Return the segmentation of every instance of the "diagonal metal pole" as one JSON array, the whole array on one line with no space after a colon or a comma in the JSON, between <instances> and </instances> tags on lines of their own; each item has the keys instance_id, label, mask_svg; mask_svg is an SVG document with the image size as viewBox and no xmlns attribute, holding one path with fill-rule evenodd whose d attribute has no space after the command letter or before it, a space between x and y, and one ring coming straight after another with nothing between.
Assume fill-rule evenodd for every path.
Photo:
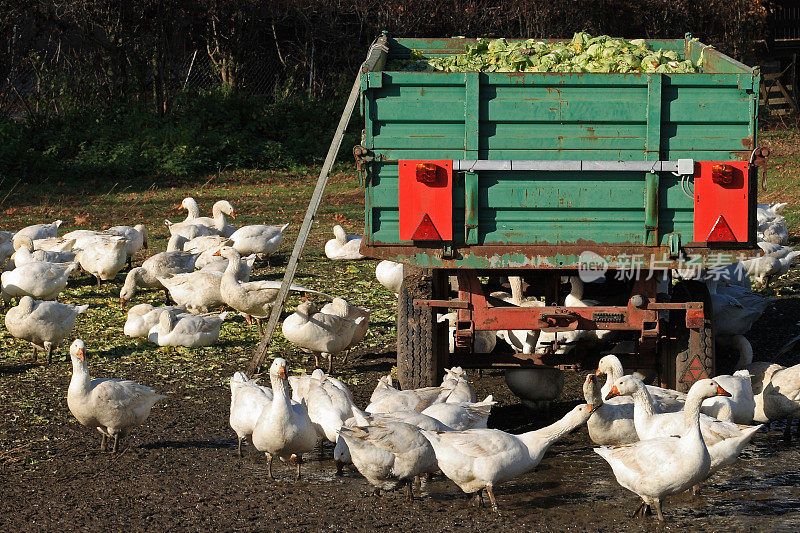
<instances>
[{"instance_id":1,"label":"diagonal metal pole","mask_svg":"<svg viewBox=\"0 0 800 533\"><path fill-rule=\"evenodd\" d=\"M361 71L367 65L366 61L359 70L350 92L349 96L318 178L317 183L309 204L293 250L288 262L280 290L272 307L268 322L263 335L247 368L247 373L252 375L258 371L265 359L273 336L278 324L288 292L295 275L300 257L310 233L313 221L322 199L328 180L330 172L342 143L343 136L359 98L361 85ZM383 50L385 54L385 38L373 44L367 59L368 62Z\"/></svg>"}]
</instances>

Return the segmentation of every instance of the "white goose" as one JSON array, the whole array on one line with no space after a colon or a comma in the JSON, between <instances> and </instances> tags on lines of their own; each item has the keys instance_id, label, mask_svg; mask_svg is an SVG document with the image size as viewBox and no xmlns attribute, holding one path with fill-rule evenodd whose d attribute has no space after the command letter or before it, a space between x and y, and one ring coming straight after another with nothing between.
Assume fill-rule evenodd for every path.
<instances>
[{"instance_id":1,"label":"white goose","mask_svg":"<svg viewBox=\"0 0 800 533\"><path fill-rule=\"evenodd\" d=\"M2 300L7 303L13 297L31 296L40 300L52 300L57 298L59 294L66 286L70 274L76 267L76 263L50 263L37 261L29 263L10 271L4 272L0 275L0 280L2 284Z\"/></svg>"},{"instance_id":2,"label":"white goose","mask_svg":"<svg viewBox=\"0 0 800 533\"><path fill-rule=\"evenodd\" d=\"M228 313L227 311L217 315L195 315L183 314L176 310L161 311L158 322L148 333L148 340L160 346L183 346L189 348L211 346L217 343L219 339L221 325Z\"/></svg>"},{"instance_id":3,"label":"white goose","mask_svg":"<svg viewBox=\"0 0 800 533\"><path fill-rule=\"evenodd\" d=\"M413 479L421 474L435 472L438 468L435 454L430 442L417 427L401 422L386 422L374 424L360 424L356 427L341 427L340 433L349 450L353 463L361 474L375 487L375 493L379 494L381 490L392 490L404 484L408 487L408 497L413 500L412 485Z\"/></svg>"},{"instance_id":4,"label":"white goose","mask_svg":"<svg viewBox=\"0 0 800 533\"><path fill-rule=\"evenodd\" d=\"M127 253L128 239L116 236L100 236L91 241L77 254L76 258L82 269L96 278L98 288L103 280L113 280L119 271L123 269L127 261Z\"/></svg>"},{"instance_id":5,"label":"white goose","mask_svg":"<svg viewBox=\"0 0 800 533\"><path fill-rule=\"evenodd\" d=\"M350 304L345 300L341 298L333 298L333 300L322 307L320 312L345 318L354 321L358 320L359 316L364 318L357 326L354 331L353 336L348 346L345 351L345 355L342 362L346 364L350 350L364 338L368 329L371 313L371 309L366 309Z\"/></svg>"},{"instance_id":6,"label":"white goose","mask_svg":"<svg viewBox=\"0 0 800 533\"><path fill-rule=\"evenodd\" d=\"M353 416L345 421L344 426L351 428L361 425L379 425L388 423L401 422L423 429L434 431L452 431L452 428L429 416L416 411L399 411L387 413L377 413L371 414L353 407ZM337 469L337 475L341 475L345 464L352 463L350 452L346 442L340 436L336 443L333 454Z\"/></svg>"},{"instance_id":7,"label":"white goose","mask_svg":"<svg viewBox=\"0 0 800 533\"><path fill-rule=\"evenodd\" d=\"M440 387L429 387L417 389L397 390L392 385L392 379L390 375L386 375L379 380L370 398L370 403L365 410L370 413L386 413L398 411L416 411L421 412L435 403L444 403L457 384L450 380L444 381Z\"/></svg>"},{"instance_id":8,"label":"white goose","mask_svg":"<svg viewBox=\"0 0 800 533\"><path fill-rule=\"evenodd\" d=\"M268 477L273 481L272 468L273 457L277 457L284 462L291 460L293 455L297 465L296 479L300 479L300 467L303 454L312 451L317 441L317 433L309 417L305 405L293 403L286 373L286 360L276 357L270 368L270 378L273 394L273 399L269 408L262 410L253 432L251 439L256 449L266 454L268 465Z\"/></svg>"},{"instance_id":9,"label":"white goose","mask_svg":"<svg viewBox=\"0 0 800 533\"><path fill-rule=\"evenodd\" d=\"M287 223L282 226L258 225L253 225L243 226L230 235L230 239L233 243L233 247L242 255L248 255L255 254L260 258L267 258L280 248L283 234L290 224Z\"/></svg>"},{"instance_id":10,"label":"white goose","mask_svg":"<svg viewBox=\"0 0 800 533\"><path fill-rule=\"evenodd\" d=\"M758 422L769 422L786 419L784 438L787 442L791 440L791 430L793 420L800 419L800 364L785 368L778 365L769 365L763 372L759 390L755 397L756 404L754 420Z\"/></svg>"},{"instance_id":11,"label":"white goose","mask_svg":"<svg viewBox=\"0 0 800 533\"><path fill-rule=\"evenodd\" d=\"M753 259L742 261L748 272L752 276L759 282L768 286L773 277L780 276L787 273L796 259L800 256L800 251L794 251L791 247L772 244L773 243L759 242L756 244L765 252L764 255Z\"/></svg>"},{"instance_id":12,"label":"white goose","mask_svg":"<svg viewBox=\"0 0 800 533\"><path fill-rule=\"evenodd\" d=\"M168 290L171 297L178 305L183 306L192 314L205 313L214 308L224 306L224 301L220 293L220 287L223 274L215 271L201 270L193 272L175 275L168 277L158 277L159 282Z\"/></svg>"},{"instance_id":13,"label":"white goose","mask_svg":"<svg viewBox=\"0 0 800 533\"><path fill-rule=\"evenodd\" d=\"M67 394L67 402L70 411L81 424L90 428L96 428L101 434L101 450L105 451L108 438L114 438L112 453L117 453L119 439L124 438L136 427L144 423L150 413L152 406L159 400L167 397L157 393L154 389L139 384L134 381L104 378L92 380L86 363L85 343L77 338L70 347L73 371Z\"/></svg>"},{"instance_id":14,"label":"white goose","mask_svg":"<svg viewBox=\"0 0 800 533\"><path fill-rule=\"evenodd\" d=\"M609 354L600 359L596 372L596 376L605 375L606 379L601 391L604 401L609 402L608 395L614 383L620 378L625 375L622 365L618 357L612 354ZM646 387L659 412L663 412L680 410L683 406L686 396L685 394L669 389L647 385ZM610 403L633 403L633 400L628 398L620 398Z\"/></svg>"},{"instance_id":15,"label":"white goose","mask_svg":"<svg viewBox=\"0 0 800 533\"><path fill-rule=\"evenodd\" d=\"M631 395L634 399L634 422L639 440L644 440L683 434L689 419L684 416L687 406L680 412L657 413L650 394L640 379L628 374L617 380L612 387L605 399L609 399L621 395ZM720 421L706 415L700 414L699 422L705 443L710 446L728 438L742 436L742 431L748 427L727 422ZM731 396L728 392L723 396Z\"/></svg>"},{"instance_id":16,"label":"white goose","mask_svg":"<svg viewBox=\"0 0 800 533\"><path fill-rule=\"evenodd\" d=\"M340 225L334 225L333 230L335 238L327 241L324 248L324 251L327 258L333 260L357 260L365 258L360 252L362 236L355 234L349 236Z\"/></svg>"},{"instance_id":17,"label":"white goose","mask_svg":"<svg viewBox=\"0 0 800 533\"><path fill-rule=\"evenodd\" d=\"M453 403L447 402L434 404L423 410L421 414L429 416L439 421L443 424L455 430L460 431L476 428L486 428L489 415L493 406L497 404L493 399L492 395L488 395L482 402L463 402Z\"/></svg>"},{"instance_id":18,"label":"white goose","mask_svg":"<svg viewBox=\"0 0 800 533\"><path fill-rule=\"evenodd\" d=\"M35 261L53 263L62 263L73 262L77 253L70 251L57 251L35 250L33 241L26 236L19 239L20 247L13 255L14 264L16 268Z\"/></svg>"},{"instance_id":19,"label":"white goose","mask_svg":"<svg viewBox=\"0 0 800 533\"><path fill-rule=\"evenodd\" d=\"M242 282L248 282L250 279L250 274L255 263L256 257L255 253L241 258L241 262L239 270L236 274L237 279ZM228 260L219 256L214 258L215 260L207 263L199 270L206 272L216 272L223 275L228 265Z\"/></svg>"},{"instance_id":20,"label":"white goose","mask_svg":"<svg viewBox=\"0 0 800 533\"><path fill-rule=\"evenodd\" d=\"M712 378L729 393L732 397L715 397L704 400L701 409L702 413L722 421L731 422L737 424L752 424L755 410L755 403L750 374L747 370L740 370L731 375L719 375Z\"/></svg>"},{"instance_id":21,"label":"white goose","mask_svg":"<svg viewBox=\"0 0 800 533\"><path fill-rule=\"evenodd\" d=\"M584 404L575 407L560 420L544 428L518 435L512 435L496 429L473 429L465 431L441 432L422 431L434 448L439 467L444 474L453 481L467 494L477 493L479 499L482 490L486 489L494 511L499 510L494 493L495 486L532 470L539 464L549 446L567 433L586 422L592 414L591 406Z\"/></svg>"},{"instance_id":22,"label":"white goose","mask_svg":"<svg viewBox=\"0 0 800 533\"><path fill-rule=\"evenodd\" d=\"M326 384L324 373L322 380L311 377L305 398L309 417L314 425L320 439L326 439L330 442L336 443L339 436L339 430L351 416L355 406L352 399L346 392L331 384Z\"/></svg>"},{"instance_id":23,"label":"white goose","mask_svg":"<svg viewBox=\"0 0 800 533\"><path fill-rule=\"evenodd\" d=\"M74 231L64 234L63 239L67 242L73 242L70 249L78 251L83 249L90 243L99 237L102 237L102 233L94 230L74 230ZM34 244L40 249L45 249L41 247L41 241L35 241Z\"/></svg>"},{"instance_id":24,"label":"white goose","mask_svg":"<svg viewBox=\"0 0 800 533\"><path fill-rule=\"evenodd\" d=\"M404 270L403 263L399 263L387 260L382 260L376 267L376 277L380 284L393 293L398 297L403 278L403 272Z\"/></svg>"},{"instance_id":25,"label":"white goose","mask_svg":"<svg viewBox=\"0 0 800 533\"><path fill-rule=\"evenodd\" d=\"M738 285L721 284L715 280L710 279L705 282L708 287L711 300L715 327L715 335L722 336L742 335L748 332L752 326L763 314L765 310L772 300L761 296Z\"/></svg>"},{"instance_id":26,"label":"white goose","mask_svg":"<svg viewBox=\"0 0 800 533\"><path fill-rule=\"evenodd\" d=\"M6 231L0 231L0 270L1 272L5 264L9 259L15 252L12 240L13 240L13 233Z\"/></svg>"},{"instance_id":27,"label":"white goose","mask_svg":"<svg viewBox=\"0 0 800 533\"><path fill-rule=\"evenodd\" d=\"M48 238L58 236L58 230L63 221L61 220L56 220L55 222L51 223L31 225L21 229L14 234L12 242L13 242L14 249L18 249L20 245L19 242L22 237L27 237L33 240Z\"/></svg>"},{"instance_id":28,"label":"white goose","mask_svg":"<svg viewBox=\"0 0 800 533\"><path fill-rule=\"evenodd\" d=\"M145 260L140 267L132 268L127 274L122 288L120 292L120 302L123 307L133 298L138 287L158 289L164 289L165 295L169 296L167 290L158 278L167 278L173 275L192 272L195 267L196 255L182 251L159 252Z\"/></svg>"},{"instance_id":29,"label":"white goose","mask_svg":"<svg viewBox=\"0 0 800 533\"><path fill-rule=\"evenodd\" d=\"M126 321L124 325L123 332L126 336L136 338L147 338L149 332L158 322L162 312L174 310L180 314L185 314L187 310L183 307L168 306L156 307L146 303L142 303L134 306L128 311Z\"/></svg>"},{"instance_id":30,"label":"white goose","mask_svg":"<svg viewBox=\"0 0 800 533\"><path fill-rule=\"evenodd\" d=\"M189 219L179 223L173 223L165 219L165 223L168 227L171 235L183 235L190 239L198 236L216 234L226 237L230 237L236 230L235 226L228 224L226 219L226 215L230 216L235 219L235 211L231 204L225 200L220 200L213 204L212 209L212 218L206 217L197 217ZM208 232L196 226L201 226L208 228Z\"/></svg>"},{"instance_id":31,"label":"white goose","mask_svg":"<svg viewBox=\"0 0 800 533\"><path fill-rule=\"evenodd\" d=\"M344 351L350 344L354 333L359 324L365 320L363 316L354 321L339 316L320 313L312 302L307 301L300 304L294 313L285 319L282 326L282 331L285 338L295 345L314 354L316 366L319 366L319 356L322 355L328 358L328 374L332 369L334 355Z\"/></svg>"},{"instance_id":32,"label":"white goose","mask_svg":"<svg viewBox=\"0 0 800 533\"><path fill-rule=\"evenodd\" d=\"M126 252L128 267L132 266L131 262L134 255L142 248L148 249L147 232L146 228L143 224L138 224L133 227L127 226L113 226L103 231L104 234L118 236L126 239Z\"/></svg>"},{"instance_id":33,"label":"white goose","mask_svg":"<svg viewBox=\"0 0 800 533\"><path fill-rule=\"evenodd\" d=\"M74 326L77 316L88 309L89 305L76 306L55 302L35 300L29 296L25 296L20 299L19 304L8 311L5 317L6 328L13 337L29 341L33 346L33 360L36 361L37 351L41 349L46 352L48 364L52 361L52 350L67 337Z\"/></svg>"},{"instance_id":34,"label":"white goose","mask_svg":"<svg viewBox=\"0 0 800 533\"><path fill-rule=\"evenodd\" d=\"M590 438L594 444L605 446L613 446L632 443L639 440L633 419L634 413L634 403L622 403L616 404L603 402L603 398L597 378L594 374L587 374L583 387L584 397L587 403L593 407L594 413L587 423L587 427Z\"/></svg>"},{"instance_id":35,"label":"white goose","mask_svg":"<svg viewBox=\"0 0 800 533\"><path fill-rule=\"evenodd\" d=\"M269 409L273 398L273 393L271 389L257 384L258 379L248 379L247 375L242 372L236 372L230 380L231 398L229 424L238 436L238 456L242 457L241 448L243 440L252 435L256 424L263 410Z\"/></svg>"},{"instance_id":36,"label":"white goose","mask_svg":"<svg viewBox=\"0 0 800 533\"><path fill-rule=\"evenodd\" d=\"M230 246L232 241L228 238L218 235L212 235L200 236L187 241L182 244L182 250L196 254L202 254L208 251L215 252L224 246Z\"/></svg>"},{"instance_id":37,"label":"white goose","mask_svg":"<svg viewBox=\"0 0 800 533\"><path fill-rule=\"evenodd\" d=\"M187 197L182 200L182 202L176 207L188 210L187 211L187 215L183 222L187 222L191 220L196 219L200 216L200 212L198 204L193 197Z\"/></svg>"},{"instance_id":38,"label":"white goose","mask_svg":"<svg viewBox=\"0 0 800 533\"><path fill-rule=\"evenodd\" d=\"M682 492L698 484L708 476L711 468L711 458L700 429L700 405L703 400L714 396L728 394L717 383L709 379L703 379L696 382L688 393L684 412L679 415L684 418L683 429L678 436L668 436L646 440L614 448L597 448L593 450L609 463L619 484L638 495L643 500L635 512L644 516L649 506L655 507L659 521L664 521L661 506L663 499L667 496Z\"/></svg>"},{"instance_id":39,"label":"white goose","mask_svg":"<svg viewBox=\"0 0 800 533\"><path fill-rule=\"evenodd\" d=\"M227 260L227 266L222 276L220 286L220 295L225 304L245 315L250 323L250 318L254 318L263 333L261 320L269 316L271 309L280 289L282 281L274 280L267 280L242 282L237 279L237 273L242 269L242 262L239 253L233 248L226 246L215 252ZM292 283L289 290L320 294L318 292Z\"/></svg>"}]
</instances>

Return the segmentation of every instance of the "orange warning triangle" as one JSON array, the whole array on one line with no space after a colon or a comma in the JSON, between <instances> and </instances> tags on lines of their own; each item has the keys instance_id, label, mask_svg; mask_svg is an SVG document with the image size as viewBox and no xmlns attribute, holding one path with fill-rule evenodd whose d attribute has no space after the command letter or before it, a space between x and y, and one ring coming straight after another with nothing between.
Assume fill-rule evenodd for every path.
<instances>
[{"instance_id":1,"label":"orange warning triangle","mask_svg":"<svg viewBox=\"0 0 800 533\"><path fill-rule=\"evenodd\" d=\"M684 374L681 379L681 382L686 383L692 383L698 381L698 380L707 378L708 376L705 369L700 361L699 357L695 356Z\"/></svg>"},{"instance_id":2,"label":"orange warning triangle","mask_svg":"<svg viewBox=\"0 0 800 533\"><path fill-rule=\"evenodd\" d=\"M708 235L706 239L707 242L735 242L736 239L730 227L722 215L720 215Z\"/></svg>"},{"instance_id":3,"label":"orange warning triangle","mask_svg":"<svg viewBox=\"0 0 800 533\"><path fill-rule=\"evenodd\" d=\"M440 235L428 214L426 212L412 236L412 240L442 240Z\"/></svg>"}]
</instances>

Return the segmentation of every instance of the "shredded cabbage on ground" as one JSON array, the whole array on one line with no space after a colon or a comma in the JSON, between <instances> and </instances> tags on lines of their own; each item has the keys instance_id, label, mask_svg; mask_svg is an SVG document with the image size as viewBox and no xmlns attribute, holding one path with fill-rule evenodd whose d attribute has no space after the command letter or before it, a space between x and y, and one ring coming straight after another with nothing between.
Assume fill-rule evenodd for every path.
<instances>
[{"instance_id":1,"label":"shredded cabbage on ground","mask_svg":"<svg viewBox=\"0 0 800 533\"><path fill-rule=\"evenodd\" d=\"M390 70L462 72L582 72L605 73L691 73L699 71L699 66L687 59L682 59L675 50L652 50L643 39L628 40L613 38L607 35L592 37L587 33L579 32L569 41L545 42L532 39L510 42L504 38L496 39L480 39L473 45L467 43L465 53L440 57L425 58L421 52L413 50L410 59L393 61L389 66Z\"/></svg>"}]
</instances>

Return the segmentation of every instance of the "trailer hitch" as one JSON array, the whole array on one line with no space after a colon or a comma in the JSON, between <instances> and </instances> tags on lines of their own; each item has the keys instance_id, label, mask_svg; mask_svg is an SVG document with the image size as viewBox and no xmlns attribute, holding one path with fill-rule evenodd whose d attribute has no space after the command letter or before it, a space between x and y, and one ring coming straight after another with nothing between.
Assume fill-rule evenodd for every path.
<instances>
[{"instance_id":1,"label":"trailer hitch","mask_svg":"<svg viewBox=\"0 0 800 533\"><path fill-rule=\"evenodd\" d=\"M537 328L545 332L556 331L574 330L578 329L578 315L572 312L559 308L554 308L553 311L541 314L537 322Z\"/></svg>"}]
</instances>

